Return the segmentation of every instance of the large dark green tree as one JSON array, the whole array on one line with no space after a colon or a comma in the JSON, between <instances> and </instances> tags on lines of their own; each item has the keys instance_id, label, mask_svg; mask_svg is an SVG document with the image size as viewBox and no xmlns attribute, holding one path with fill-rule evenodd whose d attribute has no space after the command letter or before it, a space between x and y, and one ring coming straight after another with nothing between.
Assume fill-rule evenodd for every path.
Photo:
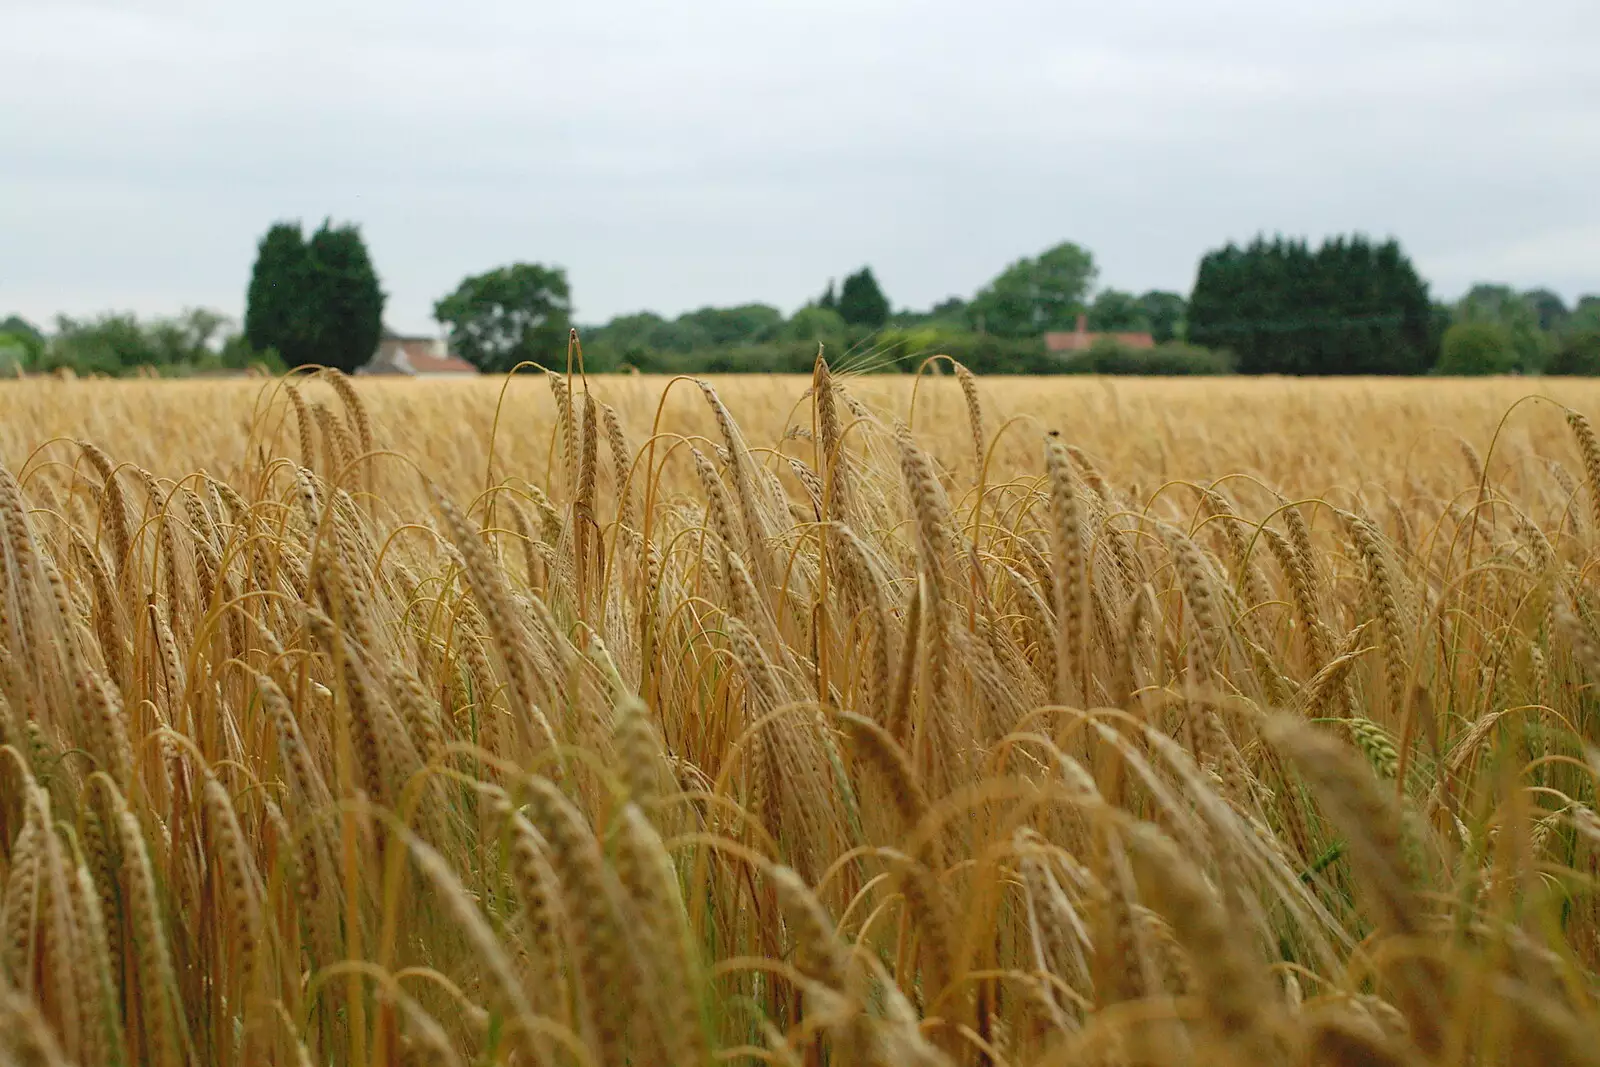
<instances>
[{"instance_id":1,"label":"large dark green tree","mask_svg":"<svg viewBox=\"0 0 1600 1067\"><path fill-rule=\"evenodd\" d=\"M560 268L518 262L464 279L454 292L435 303L434 317L448 326L452 346L464 358L485 372L504 373L526 359L550 367L563 356L570 326L571 296L565 272ZM643 324L648 329L661 321L652 315L655 323Z\"/></svg>"},{"instance_id":2,"label":"large dark green tree","mask_svg":"<svg viewBox=\"0 0 1600 1067\"><path fill-rule=\"evenodd\" d=\"M274 351L290 366L318 363L351 372L372 358L379 341L385 297L358 227L325 221L307 242L298 223L281 222L272 226L260 242L248 292L244 326L246 341L257 352Z\"/></svg>"},{"instance_id":3,"label":"large dark green tree","mask_svg":"<svg viewBox=\"0 0 1600 1067\"><path fill-rule=\"evenodd\" d=\"M353 225L336 226L326 220L307 243L308 286L307 297L311 321L310 328L315 361L350 373L370 360L376 352L381 335L385 297L359 229Z\"/></svg>"},{"instance_id":4,"label":"large dark green tree","mask_svg":"<svg viewBox=\"0 0 1600 1067\"><path fill-rule=\"evenodd\" d=\"M251 347L259 351L275 350L290 367L315 361L310 305L308 251L299 223L280 222L273 225L261 239L248 290L244 326L245 337Z\"/></svg>"},{"instance_id":5,"label":"large dark green tree","mask_svg":"<svg viewBox=\"0 0 1600 1067\"><path fill-rule=\"evenodd\" d=\"M1031 337L1050 331L1074 329L1077 314L1086 311L1086 303L1098 274L1092 255L1076 244L1066 241L1033 258L1024 258L1011 264L973 299L966 309L972 324L981 332L1011 337Z\"/></svg>"},{"instance_id":6,"label":"large dark green tree","mask_svg":"<svg viewBox=\"0 0 1600 1067\"><path fill-rule=\"evenodd\" d=\"M1438 341L1427 288L1395 240L1374 244L1361 236L1332 238L1314 252L1305 241L1260 238L1243 248L1231 244L1207 254L1202 260L1187 312L1187 338L1194 344L1233 351L1239 372L1310 375L1417 374L1431 366Z\"/></svg>"},{"instance_id":7,"label":"large dark green tree","mask_svg":"<svg viewBox=\"0 0 1600 1067\"><path fill-rule=\"evenodd\" d=\"M845 278L839 294L837 310L847 324L875 329L881 328L889 319L890 303L883 293L870 267L865 267Z\"/></svg>"}]
</instances>

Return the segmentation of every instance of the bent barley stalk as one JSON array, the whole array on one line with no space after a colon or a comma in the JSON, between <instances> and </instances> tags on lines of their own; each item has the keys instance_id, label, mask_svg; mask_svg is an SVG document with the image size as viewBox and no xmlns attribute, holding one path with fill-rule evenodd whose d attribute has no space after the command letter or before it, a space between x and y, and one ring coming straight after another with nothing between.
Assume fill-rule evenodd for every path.
<instances>
[{"instance_id":1,"label":"bent barley stalk","mask_svg":"<svg viewBox=\"0 0 1600 1067\"><path fill-rule=\"evenodd\" d=\"M1600 387L1564 384L1565 409L1523 404L1516 382L1047 381L930 374L910 379L845 375L818 356L808 379L519 378L420 386L320 372L282 382L18 381L0 394L0 1064L366 1067L378 1063L707 1067L714 1063L979 1065L1368 1063L1431 1067L1591 1061L1600 1018L1600 898L1584 892L1600 854L1600 796L1585 754L1600 746L1600 452L1590 420Z\"/></svg>"}]
</instances>

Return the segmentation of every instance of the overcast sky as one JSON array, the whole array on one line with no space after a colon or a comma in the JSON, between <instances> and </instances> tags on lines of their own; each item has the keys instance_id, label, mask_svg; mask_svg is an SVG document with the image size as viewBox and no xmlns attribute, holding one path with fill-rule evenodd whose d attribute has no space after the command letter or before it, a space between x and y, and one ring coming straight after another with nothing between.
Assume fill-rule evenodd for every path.
<instances>
[{"instance_id":1,"label":"overcast sky","mask_svg":"<svg viewBox=\"0 0 1600 1067\"><path fill-rule=\"evenodd\" d=\"M869 262L897 308L972 292L1011 260L1070 238L1093 250L1107 285L1188 290L1205 249L1266 230L1313 237L1353 229L1400 238L1440 297L1454 297L1477 279L1550 286L1568 298L1600 290L1600 9L1597 0L1119 0L1118 4L1009 0L586 0L558 5L544 0L0 0L0 308L36 319L115 308L153 315L202 304L240 315L256 239L277 218L353 220L362 226L389 297L388 321L402 329L430 329L432 303L466 274L522 259L566 267L580 322L647 307L668 314L703 305L761 301L792 310L836 277Z\"/></svg>"}]
</instances>

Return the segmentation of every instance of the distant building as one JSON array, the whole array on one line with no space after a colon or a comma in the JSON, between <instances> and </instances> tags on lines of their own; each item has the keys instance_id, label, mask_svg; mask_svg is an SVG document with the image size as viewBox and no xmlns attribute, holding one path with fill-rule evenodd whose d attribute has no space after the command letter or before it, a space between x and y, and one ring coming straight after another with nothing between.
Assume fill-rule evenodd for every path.
<instances>
[{"instance_id":1,"label":"distant building","mask_svg":"<svg viewBox=\"0 0 1600 1067\"><path fill-rule=\"evenodd\" d=\"M1075 331L1048 332L1044 336L1046 350L1055 353L1067 353L1088 351L1097 341L1109 341L1130 349L1150 349L1156 346L1151 332L1088 332L1086 315L1078 314Z\"/></svg>"},{"instance_id":2,"label":"distant building","mask_svg":"<svg viewBox=\"0 0 1600 1067\"><path fill-rule=\"evenodd\" d=\"M377 351L369 362L358 369L357 374L382 375L399 375L425 378L475 375L479 372L473 365L450 352L447 341L441 338L401 335L385 327L381 336Z\"/></svg>"}]
</instances>

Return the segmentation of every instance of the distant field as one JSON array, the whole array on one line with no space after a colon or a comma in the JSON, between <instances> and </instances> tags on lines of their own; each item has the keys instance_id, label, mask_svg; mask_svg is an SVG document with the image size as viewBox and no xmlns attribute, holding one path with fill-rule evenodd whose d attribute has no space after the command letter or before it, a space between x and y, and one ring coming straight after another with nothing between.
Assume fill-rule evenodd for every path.
<instances>
[{"instance_id":1,"label":"distant field","mask_svg":"<svg viewBox=\"0 0 1600 1067\"><path fill-rule=\"evenodd\" d=\"M1287 492L1309 493L1372 482L1402 496L1409 478L1440 488L1459 484L1460 437L1484 449L1514 403L1536 395L1600 415L1600 382L1586 379L1392 380L1053 378L998 377L981 383L991 430L1007 421L991 462L1004 475L1037 461L1039 431L1057 428L1117 480L1152 487L1169 478L1210 479L1230 471L1258 474ZM0 387L0 451L12 465L50 437L87 437L116 456L169 476L203 465L214 471L233 469L267 436L292 454L295 430L277 384L254 381L32 381ZM360 392L372 411L379 444L402 452L447 486L481 485L501 379L466 382L359 380ZM711 378L751 444L771 447L789 427L811 428L806 378L782 376L723 376ZM506 391L495 446L507 473L544 472L550 456L554 410L550 390L538 379L519 379ZM964 402L952 377L919 380L916 433L939 460L965 476L972 461ZM632 432L642 438L654 423L665 377L596 376L595 391L615 407ZM1548 448L1566 432L1552 405L1533 401L1511 414L1495 451ZM888 417L908 418L913 383L901 375L850 379L850 389ZM714 423L690 386L678 384L659 424L665 432L715 433Z\"/></svg>"},{"instance_id":2,"label":"distant field","mask_svg":"<svg viewBox=\"0 0 1600 1067\"><path fill-rule=\"evenodd\" d=\"M0 1064L146 1064L955 1065L1588 1063L1600 1024L1600 766L1600 442L1600 382L1542 381L811 378L608 378L499 381L26 381L0 385Z\"/></svg>"}]
</instances>

